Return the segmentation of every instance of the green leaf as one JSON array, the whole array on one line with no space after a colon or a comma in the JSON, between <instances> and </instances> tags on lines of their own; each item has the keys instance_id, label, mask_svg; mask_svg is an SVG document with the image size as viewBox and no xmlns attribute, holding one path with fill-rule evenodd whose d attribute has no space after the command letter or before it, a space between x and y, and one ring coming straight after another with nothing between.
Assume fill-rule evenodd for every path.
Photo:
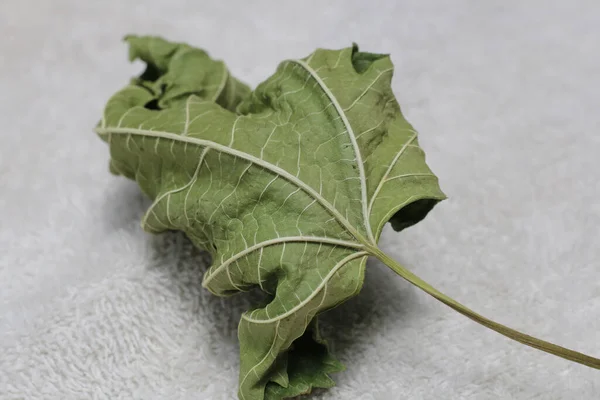
<instances>
[{"instance_id":1,"label":"green leaf","mask_svg":"<svg viewBox=\"0 0 600 400\"><path fill-rule=\"evenodd\" d=\"M262 399L269 381L285 385L285 378L277 382L278 364L295 340L301 337L315 316L357 294L362 285L367 254L364 243L373 243L390 217L402 228L420 220L443 197L435 178L426 165L413 128L404 120L390 87L392 64L387 56L359 52L356 46L338 51L318 50L306 59L281 63L276 73L262 84L238 106L238 115L214 103L217 93L203 99L193 94L184 102L164 101L173 98L169 88L179 93L205 87L206 83L191 84L188 69L172 73L179 49L191 53L188 47L135 39L133 53L165 73L154 82L170 81L165 91L149 90L144 78L125 88L109 100L99 134L110 143L113 169L136 181L154 202L142 220L147 231L182 230L198 245L211 252L214 262L202 284L217 295L226 295L258 285L275 298L265 307L244 313L239 328L241 355L240 398ZM214 76L215 64L198 51L198 58L206 61L204 76ZM327 387L331 383L326 376L320 381L314 377L300 393L312 386ZM157 99L164 111L145 108L150 98ZM290 394L271 385L269 398ZM301 360L294 369L302 371L315 360ZM303 372L288 387L297 387L307 372ZM415 203L420 205L409 213L397 211Z\"/></svg>"},{"instance_id":2,"label":"green leaf","mask_svg":"<svg viewBox=\"0 0 600 400\"><path fill-rule=\"evenodd\" d=\"M415 130L404 118L390 87L394 67L387 55L360 52L356 45L340 50L319 49L304 59L283 61L274 73L251 93L228 74L222 63L211 60L203 51L153 38L129 38L132 58L139 57L149 65L147 71L110 99L97 132L110 146L112 171L136 180L144 192L154 200L141 223L151 233L181 229L196 245L210 252L214 261L202 284L214 294L224 296L258 287L272 296L269 304L244 313L239 324L240 357L240 400L278 399L308 392L313 387L328 387L333 384L327 374L341 369L341 365L329 356L316 328L315 316L355 296L362 287L367 256L377 257L404 278L451 307L482 324L523 343L596 367L599 360L524 335L480 316L430 286L383 253L376 244L385 223L391 221L393 228L399 231L421 220L444 196L427 164Z\"/></svg>"}]
</instances>

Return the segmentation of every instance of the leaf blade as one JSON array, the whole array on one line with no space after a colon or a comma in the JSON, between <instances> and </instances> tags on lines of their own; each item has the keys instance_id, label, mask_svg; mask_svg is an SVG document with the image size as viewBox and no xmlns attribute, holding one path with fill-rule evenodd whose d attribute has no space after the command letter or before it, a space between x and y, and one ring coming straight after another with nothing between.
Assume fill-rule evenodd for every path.
<instances>
[{"instance_id":1,"label":"leaf blade","mask_svg":"<svg viewBox=\"0 0 600 400\"><path fill-rule=\"evenodd\" d=\"M382 144L391 148L401 145L389 131L405 132L394 124L407 124L398 109L390 106L391 63L387 56L360 52L354 47L335 51L319 50L303 60L282 62L274 75L245 97L237 96L238 105L214 103L220 96L197 97L206 91L187 88L189 95L183 99L179 86L171 85L174 95L140 78L114 96L109 102L97 133L109 143L114 171L136 180L154 202L144 217L144 228L156 233L166 230L182 230L197 245L211 252L214 263L202 282L215 294L226 295L258 285L264 291L274 293L272 301L266 306L244 314L239 327L241 365L240 372L240 398L262 399L270 382L287 383L281 368L289 368L279 360L306 332L316 316L357 294L362 285L367 255L365 245L373 245L380 232L379 224L374 230L369 226L382 220L370 218L374 210L390 211L376 200L369 207L370 189L381 168L370 160L383 157L377 153ZM435 201L441 196L435 179L415 189L420 196ZM319 373L311 378L315 386L330 384L321 374L328 369L321 358ZM411 165L428 171L421 153L411 154ZM379 193L393 187L411 202L407 188L385 182ZM373 96L384 92L387 101L374 102ZM269 393L283 395L291 391L269 389ZM288 390L302 390L287 380ZM150 100L157 100L158 109L148 106ZM221 68L220 64L207 63L206 68Z\"/></svg>"}]
</instances>

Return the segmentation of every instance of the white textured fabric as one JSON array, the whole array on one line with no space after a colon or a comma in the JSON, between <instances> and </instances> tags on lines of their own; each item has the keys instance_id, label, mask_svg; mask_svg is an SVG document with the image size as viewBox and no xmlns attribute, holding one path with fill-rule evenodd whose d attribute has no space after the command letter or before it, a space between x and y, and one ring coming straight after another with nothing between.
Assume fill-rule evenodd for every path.
<instances>
[{"instance_id":1,"label":"white textured fabric","mask_svg":"<svg viewBox=\"0 0 600 400\"><path fill-rule=\"evenodd\" d=\"M396 66L394 88L407 117L421 133L421 143L449 198L437 207L424 222L398 235L386 228L381 242L384 249L437 287L480 312L510 326L600 357L600 246L600 89L600 3L596 1L297 1L150 1L3 0L0 4L0 110L2 128L0 154L0 399L232 399L236 395L238 362L237 320L250 301L243 297L215 298L199 286L207 259L178 234L144 235L138 224L147 203L134 183L108 174L108 147L91 132L108 97L142 68L128 63L122 37L125 33L158 34L206 48L213 56L225 60L234 74L253 86L272 73L280 60L308 55L316 47L341 48L355 41L366 51L391 53ZM375 261L369 263L365 288L361 295L323 317L324 334L349 369L334 376L338 387L313 394L313 399L391 400L400 399L599 399L600 373L522 346L479 326L418 291Z\"/></svg>"}]
</instances>

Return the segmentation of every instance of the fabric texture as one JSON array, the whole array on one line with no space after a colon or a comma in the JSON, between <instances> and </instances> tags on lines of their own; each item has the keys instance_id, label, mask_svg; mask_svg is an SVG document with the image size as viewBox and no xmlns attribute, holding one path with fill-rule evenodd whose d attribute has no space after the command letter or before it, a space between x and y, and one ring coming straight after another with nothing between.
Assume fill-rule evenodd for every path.
<instances>
[{"instance_id":1,"label":"fabric texture","mask_svg":"<svg viewBox=\"0 0 600 400\"><path fill-rule=\"evenodd\" d=\"M596 1L412 1L194 2L181 0L144 2L52 0L5 0L0 3L0 113L3 126L0 163L0 399L235 399L238 377L237 321L254 299L243 296L216 298L200 287L209 259L179 234L148 235L138 225L148 203L133 182L109 175L107 146L91 132L108 97L142 69L141 63L129 64L122 38L126 33L155 34L204 48L214 57L225 61L234 75L253 86L272 73L281 59L304 57L316 48L343 48L356 41L364 51L390 53L395 64L394 90L408 119L420 132L421 144L448 197L423 222L397 235L387 226L380 242L384 250L442 291L487 316L527 333L599 357L600 285L598 264L600 229L600 91L600 24L600 4ZM348 370L335 375L336 388L316 392L309 398L322 400L469 399L591 399L600 397L599 372L528 348L482 328L409 285L375 260L368 262L366 284L359 296L321 317L324 336Z\"/></svg>"}]
</instances>

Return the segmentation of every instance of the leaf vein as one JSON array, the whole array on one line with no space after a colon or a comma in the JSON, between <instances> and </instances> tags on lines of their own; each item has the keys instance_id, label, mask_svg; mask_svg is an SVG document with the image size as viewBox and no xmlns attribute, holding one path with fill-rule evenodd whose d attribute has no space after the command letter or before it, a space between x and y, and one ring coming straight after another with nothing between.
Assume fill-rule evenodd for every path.
<instances>
[{"instance_id":1,"label":"leaf vein","mask_svg":"<svg viewBox=\"0 0 600 400\"><path fill-rule=\"evenodd\" d=\"M202 286L207 287L211 280L222 271L227 268L232 263L258 250L260 250L273 245L295 242L320 243L351 248L362 249L363 245L359 243L325 237L301 236L289 236L266 240L243 250L233 255L219 265L212 268L205 276L203 280Z\"/></svg>"},{"instance_id":2,"label":"leaf vein","mask_svg":"<svg viewBox=\"0 0 600 400\"><path fill-rule=\"evenodd\" d=\"M315 190L307 184L285 170L264 160L239 150L231 148L216 142L187 136L183 136L169 132L132 128L96 128L96 133L100 135L118 134L147 136L151 137L167 139L187 142L202 146L209 146L216 151L249 161L271 172L276 174L289 181L317 200L348 232L358 240L362 242L366 242L366 240L337 209Z\"/></svg>"},{"instance_id":3,"label":"leaf vein","mask_svg":"<svg viewBox=\"0 0 600 400\"><path fill-rule=\"evenodd\" d=\"M260 324L266 324L280 321L303 307L311 301L327 284L333 275L349 262L357 258L361 258L369 255L369 252L365 251L360 251L349 255L336 264L326 276L324 280L316 287L306 299L285 313L266 319L257 319L242 315L242 318L248 322Z\"/></svg>"}]
</instances>

